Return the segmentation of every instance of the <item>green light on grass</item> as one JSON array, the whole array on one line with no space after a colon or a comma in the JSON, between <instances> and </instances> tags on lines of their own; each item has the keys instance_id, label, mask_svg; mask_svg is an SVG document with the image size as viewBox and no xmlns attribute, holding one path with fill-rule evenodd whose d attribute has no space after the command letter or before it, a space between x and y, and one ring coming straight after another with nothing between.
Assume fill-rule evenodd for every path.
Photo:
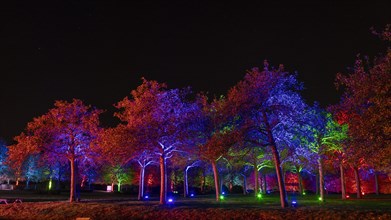
<instances>
[{"instance_id":1,"label":"green light on grass","mask_svg":"<svg viewBox=\"0 0 391 220\"><path fill-rule=\"evenodd\" d=\"M302 195L306 195L305 191L304 193L303 191Z\"/></svg>"},{"instance_id":2,"label":"green light on grass","mask_svg":"<svg viewBox=\"0 0 391 220\"><path fill-rule=\"evenodd\" d=\"M322 198L320 197L317 199L320 201L322 201Z\"/></svg>"},{"instance_id":3,"label":"green light on grass","mask_svg":"<svg viewBox=\"0 0 391 220\"><path fill-rule=\"evenodd\" d=\"M258 193L257 196L258 199L261 199L262 198L262 194Z\"/></svg>"},{"instance_id":4,"label":"green light on grass","mask_svg":"<svg viewBox=\"0 0 391 220\"><path fill-rule=\"evenodd\" d=\"M219 200L224 200L224 196L222 195L221 194L219 198L221 199Z\"/></svg>"}]
</instances>

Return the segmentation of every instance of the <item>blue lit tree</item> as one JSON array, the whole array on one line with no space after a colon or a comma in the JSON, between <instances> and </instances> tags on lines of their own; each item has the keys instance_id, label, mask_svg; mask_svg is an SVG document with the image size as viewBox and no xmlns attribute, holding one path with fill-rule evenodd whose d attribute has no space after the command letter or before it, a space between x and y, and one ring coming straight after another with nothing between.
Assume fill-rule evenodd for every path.
<instances>
[{"instance_id":1,"label":"blue lit tree","mask_svg":"<svg viewBox=\"0 0 391 220\"><path fill-rule=\"evenodd\" d=\"M26 182L26 189L30 189L30 184L29 186L30 181L37 182L43 178L43 172L45 168L41 166L39 166L39 162L40 156L39 154L32 154L28 156L24 163L23 170L23 174L21 175L25 176Z\"/></svg>"},{"instance_id":2,"label":"blue lit tree","mask_svg":"<svg viewBox=\"0 0 391 220\"><path fill-rule=\"evenodd\" d=\"M258 68L254 68L245 75L244 79L229 91L228 96L229 101L235 109L236 113L242 116L245 123L244 129L248 132L251 132L252 143L262 148L267 147L268 151L272 154L277 176L280 194L281 207L287 207L288 205L285 190L284 182L282 174L280 157L277 142L279 137L276 132L282 127L286 127L291 126L289 119L295 118L303 112L303 108L305 108L305 104L299 93L302 88L301 83L297 80L295 75L292 75L285 72L282 65L277 69L269 70L269 65L267 61L264 62L264 70L260 71Z\"/></svg>"},{"instance_id":3,"label":"blue lit tree","mask_svg":"<svg viewBox=\"0 0 391 220\"><path fill-rule=\"evenodd\" d=\"M10 169L7 163L8 154L7 156L8 149L6 145L5 141L4 141L0 139L0 181L4 181L5 179L9 179L9 175L10 175L9 169Z\"/></svg>"}]
</instances>

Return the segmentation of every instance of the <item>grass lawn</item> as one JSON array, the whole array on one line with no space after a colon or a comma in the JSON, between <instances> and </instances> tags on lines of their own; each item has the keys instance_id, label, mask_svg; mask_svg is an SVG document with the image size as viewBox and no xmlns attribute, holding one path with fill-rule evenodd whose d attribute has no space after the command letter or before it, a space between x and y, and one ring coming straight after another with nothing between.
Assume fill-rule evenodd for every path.
<instances>
[{"instance_id":1,"label":"grass lawn","mask_svg":"<svg viewBox=\"0 0 391 220\"><path fill-rule=\"evenodd\" d=\"M137 197L119 193L95 192L81 194L81 202L71 204L67 202L68 194L64 193L58 195L44 194L39 194L35 192L17 191L0 191L0 198L5 198L11 202L16 198L21 198L23 203L0 204L0 219L75 219L79 217L87 217L91 219L173 219L177 220L188 219L296 219L391 219L391 195L367 195L362 199L351 199L342 201L339 195L326 195L325 202L321 203L315 195L296 196L298 206L281 209L278 195L265 195L260 200L253 196L233 195L228 195L220 202L215 201L213 195L205 195L189 198L175 197L173 204L162 206L158 205L158 197L152 197L147 201L137 201ZM289 195L289 203L294 197Z\"/></svg>"}]
</instances>

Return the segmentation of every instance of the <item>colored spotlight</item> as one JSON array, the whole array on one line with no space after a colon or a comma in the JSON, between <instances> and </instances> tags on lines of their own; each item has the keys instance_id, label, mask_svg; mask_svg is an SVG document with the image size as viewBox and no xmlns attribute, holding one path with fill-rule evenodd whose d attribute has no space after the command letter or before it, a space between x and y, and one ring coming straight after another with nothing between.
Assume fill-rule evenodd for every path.
<instances>
[{"instance_id":1,"label":"colored spotlight","mask_svg":"<svg viewBox=\"0 0 391 220\"><path fill-rule=\"evenodd\" d=\"M190 197L194 197L194 193L192 193L191 192Z\"/></svg>"},{"instance_id":2,"label":"colored spotlight","mask_svg":"<svg viewBox=\"0 0 391 220\"><path fill-rule=\"evenodd\" d=\"M261 199L262 198L262 194L260 193L258 193L257 196L258 199Z\"/></svg>"},{"instance_id":3,"label":"colored spotlight","mask_svg":"<svg viewBox=\"0 0 391 220\"><path fill-rule=\"evenodd\" d=\"M225 192L222 192L222 195L225 195Z\"/></svg>"},{"instance_id":4,"label":"colored spotlight","mask_svg":"<svg viewBox=\"0 0 391 220\"><path fill-rule=\"evenodd\" d=\"M224 200L224 196L222 195L221 194L219 198L222 200Z\"/></svg>"},{"instance_id":5,"label":"colored spotlight","mask_svg":"<svg viewBox=\"0 0 391 220\"><path fill-rule=\"evenodd\" d=\"M149 196L147 195L146 194L144 198L146 199L149 199Z\"/></svg>"},{"instance_id":6,"label":"colored spotlight","mask_svg":"<svg viewBox=\"0 0 391 220\"><path fill-rule=\"evenodd\" d=\"M322 201L322 198L320 197L317 199L320 201Z\"/></svg>"},{"instance_id":7,"label":"colored spotlight","mask_svg":"<svg viewBox=\"0 0 391 220\"><path fill-rule=\"evenodd\" d=\"M303 191L302 195L306 195L305 191L304 193Z\"/></svg>"},{"instance_id":8,"label":"colored spotlight","mask_svg":"<svg viewBox=\"0 0 391 220\"><path fill-rule=\"evenodd\" d=\"M172 203L173 201L172 197L171 199L170 197L168 200L168 203Z\"/></svg>"}]
</instances>

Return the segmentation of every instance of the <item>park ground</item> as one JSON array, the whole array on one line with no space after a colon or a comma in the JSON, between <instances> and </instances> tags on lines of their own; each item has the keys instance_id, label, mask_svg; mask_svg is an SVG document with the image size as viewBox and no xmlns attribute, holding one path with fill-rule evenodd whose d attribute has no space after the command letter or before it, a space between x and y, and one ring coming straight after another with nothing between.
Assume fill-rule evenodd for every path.
<instances>
[{"instance_id":1,"label":"park ground","mask_svg":"<svg viewBox=\"0 0 391 220\"><path fill-rule=\"evenodd\" d=\"M213 195L197 195L193 198L174 197L174 202L163 206L158 204L158 197L153 196L146 201L137 201L136 197L128 194L101 192L87 192L81 194L81 201L70 204L67 200L68 194L64 192L59 194L41 194L34 192L13 190L15 191L0 191L0 198L6 198L9 204L0 204L0 219L75 219L83 217L87 219L172 219L176 220L189 219L291 219L308 219L391 219L391 195L367 195L362 199L354 199L354 194L347 200L341 200L339 194L332 194L326 195L324 203L320 202L315 195L297 196L289 195L289 203L297 199L297 207L281 208L278 194L265 195L261 198L256 198L252 195L226 195L222 201L216 202ZM22 199L23 203L11 203L18 198Z\"/></svg>"}]
</instances>

